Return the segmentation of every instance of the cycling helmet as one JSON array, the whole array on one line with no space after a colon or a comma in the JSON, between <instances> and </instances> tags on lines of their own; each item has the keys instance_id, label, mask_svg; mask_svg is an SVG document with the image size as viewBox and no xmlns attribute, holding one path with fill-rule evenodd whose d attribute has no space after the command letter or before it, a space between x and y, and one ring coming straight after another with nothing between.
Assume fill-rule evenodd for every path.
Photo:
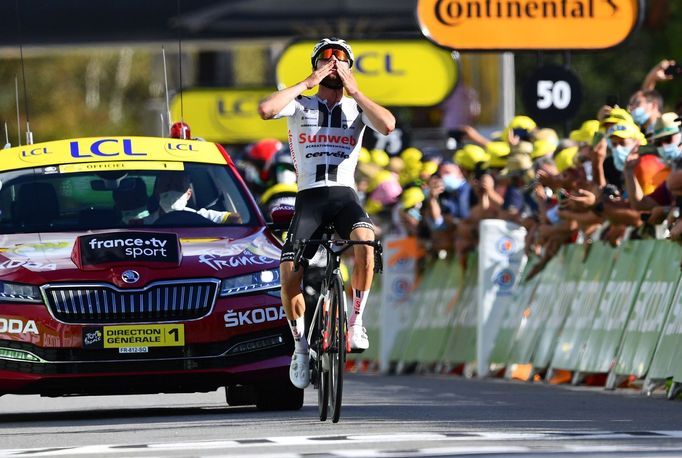
<instances>
[{"instance_id":1,"label":"cycling helmet","mask_svg":"<svg viewBox=\"0 0 682 458\"><path fill-rule=\"evenodd\" d=\"M354 62L354 56L352 50L350 46L345 40L334 37L329 38L324 38L314 46L311 56L311 63L314 70L315 68L318 53L324 49L331 48L335 48L342 49L348 54L349 58L349 66L352 67Z\"/></svg>"}]
</instances>

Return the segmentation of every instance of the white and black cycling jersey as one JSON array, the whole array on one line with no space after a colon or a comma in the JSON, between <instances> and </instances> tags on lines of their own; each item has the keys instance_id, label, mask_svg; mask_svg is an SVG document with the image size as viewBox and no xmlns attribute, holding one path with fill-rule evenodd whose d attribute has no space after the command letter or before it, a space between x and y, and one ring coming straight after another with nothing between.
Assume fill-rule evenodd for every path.
<instances>
[{"instance_id":1,"label":"white and black cycling jersey","mask_svg":"<svg viewBox=\"0 0 682 458\"><path fill-rule=\"evenodd\" d=\"M376 130L362 110L351 97L342 97L341 101L331 108L321 99L315 96L299 96L286 105L274 118L288 117L288 132L290 149L296 170L299 191L319 187L342 186L355 188L354 174L362 141L365 125Z\"/></svg>"}]
</instances>

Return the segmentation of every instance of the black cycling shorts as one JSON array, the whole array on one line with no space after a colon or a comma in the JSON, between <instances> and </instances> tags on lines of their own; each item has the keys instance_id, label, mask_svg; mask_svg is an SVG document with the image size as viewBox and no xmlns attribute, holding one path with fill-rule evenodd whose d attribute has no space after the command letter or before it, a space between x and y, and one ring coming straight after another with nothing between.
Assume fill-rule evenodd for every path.
<instances>
[{"instance_id":1,"label":"black cycling shorts","mask_svg":"<svg viewBox=\"0 0 682 458\"><path fill-rule=\"evenodd\" d=\"M363 227L374 230L374 226L370 218L361 205L354 189L343 186L333 186L307 189L297 193L295 204L295 213L289 228L288 235L281 252L281 261L293 261L295 253L293 241L303 239L320 239L326 226L332 222L337 232L343 239L349 239L351 231L359 227ZM312 259L319 246L308 245L304 251L303 256L307 259Z\"/></svg>"}]
</instances>

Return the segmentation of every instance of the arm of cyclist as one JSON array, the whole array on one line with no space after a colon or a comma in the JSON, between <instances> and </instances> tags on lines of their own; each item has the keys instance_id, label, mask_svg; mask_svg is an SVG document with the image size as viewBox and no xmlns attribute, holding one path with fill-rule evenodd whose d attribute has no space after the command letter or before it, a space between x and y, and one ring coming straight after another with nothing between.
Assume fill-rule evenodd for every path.
<instances>
[{"instance_id":1,"label":"arm of cyclist","mask_svg":"<svg viewBox=\"0 0 682 458\"><path fill-rule=\"evenodd\" d=\"M331 73L334 68L332 60L325 65L314 71L304 80L295 85L274 92L260 103L258 108L259 114L263 120L272 119L284 109L289 103L306 90L316 87L325 77Z\"/></svg>"},{"instance_id":2,"label":"arm of cyclist","mask_svg":"<svg viewBox=\"0 0 682 458\"><path fill-rule=\"evenodd\" d=\"M346 65L338 65L336 68L348 95L353 98L356 102L363 110L363 114L369 122L368 125L381 134L387 135L395 129L395 119L390 111L373 101L366 96L360 91L350 68Z\"/></svg>"}]
</instances>

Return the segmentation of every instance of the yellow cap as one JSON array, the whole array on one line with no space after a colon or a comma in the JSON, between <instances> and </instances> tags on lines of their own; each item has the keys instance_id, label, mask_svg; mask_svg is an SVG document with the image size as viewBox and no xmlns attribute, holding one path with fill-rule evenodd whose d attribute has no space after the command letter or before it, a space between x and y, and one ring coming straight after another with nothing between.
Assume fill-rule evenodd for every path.
<instances>
[{"instance_id":1,"label":"yellow cap","mask_svg":"<svg viewBox=\"0 0 682 458\"><path fill-rule=\"evenodd\" d=\"M646 144L646 141L644 135L636 124L629 122L621 122L613 125L608 129L606 133L607 137L616 136L625 139L630 138L639 140L640 142L645 141L641 144Z\"/></svg>"},{"instance_id":2,"label":"yellow cap","mask_svg":"<svg viewBox=\"0 0 682 458\"><path fill-rule=\"evenodd\" d=\"M571 131L569 138L574 141L580 143L590 143L591 145L595 133L599 130L600 125L599 121L595 120L588 120L583 122L580 128L576 130Z\"/></svg>"},{"instance_id":3,"label":"yellow cap","mask_svg":"<svg viewBox=\"0 0 682 458\"><path fill-rule=\"evenodd\" d=\"M427 161L423 163L422 164L420 172L422 174L424 174L430 176L434 174L438 171L438 163L434 161Z\"/></svg>"},{"instance_id":4,"label":"yellow cap","mask_svg":"<svg viewBox=\"0 0 682 458\"><path fill-rule=\"evenodd\" d=\"M533 144L533 149L531 155L530 155L533 160L553 153L556 148L556 144L551 141L547 140L536 140Z\"/></svg>"},{"instance_id":5,"label":"yellow cap","mask_svg":"<svg viewBox=\"0 0 682 458\"><path fill-rule=\"evenodd\" d=\"M510 146L508 143L500 141L487 142L485 150L489 157L488 162L488 167L499 168L505 167L507 162L507 158L510 153Z\"/></svg>"},{"instance_id":6,"label":"yellow cap","mask_svg":"<svg viewBox=\"0 0 682 458\"><path fill-rule=\"evenodd\" d=\"M400 158L407 163L414 162L420 162L423 156L422 152L418 149L414 147L410 147L403 150L400 154Z\"/></svg>"},{"instance_id":7,"label":"yellow cap","mask_svg":"<svg viewBox=\"0 0 682 458\"><path fill-rule=\"evenodd\" d=\"M472 172L475 168L477 163L482 162L487 162L489 158L484 149L477 145L469 144L456 151L453 157L454 162L461 167Z\"/></svg>"},{"instance_id":8,"label":"yellow cap","mask_svg":"<svg viewBox=\"0 0 682 458\"><path fill-rule=\"evenodd\" d=\"M404 190L401 196L401 202L404 209L408 209L413 207L419 203L424 201L425 197L423 191L418 187L411 187Z\"/></svg>"},{"instance_id":9,"label":"yellow cap","mask_svg":"<svg viewBox=\"0 0 682 458\"><path fill-rule=\"evenodd\" d=\"M560 173L569 168L574 166L574 159L578 152L578 147L568 147L558 152L554 157L554 161L557 168Z\"/></svg>"},{"instance_id":10,"label":"yellow cap","mask_svg":"<svg viewBox=\"0 0 682 458\"><path fill-rule=\"evenodd\" d=\"M554 129L548 128L543 128L536 131L534 135L535 141L540 140L545 141L551 143L556 147L559 142L559 137L557 133Z\"/></svg>"},{"instance_id":11,"label":"yellow cap","mask_svg":"<svg viewBox=\"0 0 682 458\"><path fill-rule=\"evenodd\" d=\"M520 115L514 117L509 123L508 127L512 129L517 128L521 128L530 131L536 128L537 126L534 120L527 116Z\"/></svg>"},{"instance_id":12,"label":"yellow cap","mask_svg":"<svg viewBox=\"0 0 682 458\"><path fill-rule=\"evenodd\" d=\"M365 164L371 162L372 158L370 153L368 149L362 146L359 152L358 162L362 164Z\"/></svg>"},{"instance_id":13,"label":"yellow cap","mask_svg":"<svg viewBox=\"0 0 682 458\"><path fill-rule=\"evenodd\" d=\"M372 191L377 188L378 185L393 178L393 174L387 170L380 170L373 176L371 178L368 184L368 191Z\"/></svg>"},{"instance_id":14,"label":"yellow cap","mask_svg":"<svg viewBox=\"0 0 682 458\"><path fill-rule=\"evenodd\" d=\"M631 114L627 110L622 108L616 107L617 108L612 108L606 118L602 120L602 124L609 123L617 123L625 121L625 122L634 123Z\"/></svg>"},{"instance_id":15,"label":"yellow cap","mask_svg":"<svg viewBox=\"0 0 682 458\"><path fill-rule=\"evenodd\" d=\"M390 159L388 154L383 150L377 149L373 149L370 153L372 162L382 167L386 167L388 164Z\"/></svg>"}]
</instances>

